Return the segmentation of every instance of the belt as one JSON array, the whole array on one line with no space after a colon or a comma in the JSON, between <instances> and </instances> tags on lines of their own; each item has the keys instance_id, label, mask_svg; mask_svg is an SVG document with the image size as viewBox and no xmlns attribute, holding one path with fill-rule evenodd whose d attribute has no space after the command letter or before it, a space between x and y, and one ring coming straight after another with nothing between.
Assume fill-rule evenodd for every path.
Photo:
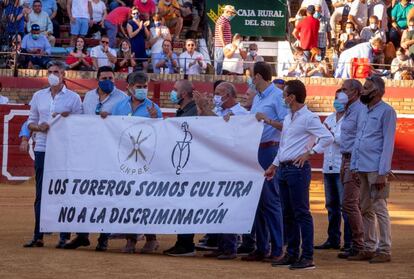
<instances>
[{"instance_id":1,"label":"belt","mask_svg":"<svg viewBox=\"0 0 414 279\"><path fill-rule=\"evenodd\" d=\"M342 153L342 156L346 159L351 159L351 155L353 154L350 153Z\"/></svg>"},{"instance_id":2,"label":"belt","mask_svg":"<svg viewBox=\"0 0 414 279\"><path fill-rule=\"evenodd\" d=\"M287 161L281 162L279 163L279 167L283 167L292 166L294 162L292 159L291 161Z\"/></svg>"},{"instance_id":3,"label":"belt","mask_svg":"<svg viewBox=\"0 0 414 279\"><path fill-rule=\"evenodd\" d=\"M276 146L280 145L279 144L279 142L269 141L270 142L266 142L260 143L259 147L262 148L266 148Z\"/></svg>"}]
</instances>

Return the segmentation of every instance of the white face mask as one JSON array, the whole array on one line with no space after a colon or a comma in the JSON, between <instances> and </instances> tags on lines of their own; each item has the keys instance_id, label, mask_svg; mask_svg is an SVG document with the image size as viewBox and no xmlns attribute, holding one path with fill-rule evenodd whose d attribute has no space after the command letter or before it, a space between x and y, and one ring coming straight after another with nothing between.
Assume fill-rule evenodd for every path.
<instances>
[{"instance_id":1,"label":"white face mask","mask_svg":"<svg viewBox=\"0 0 414 279\"><path fill-rule=\"evenodd\" d=\"M408 30L410 31L414 31L414 26L408 26Z\"/></svg>"},{"instance_id":2,"label":"white face mask","mask_svg":"<svg viewBox=\"0 0 414 279\"><path fill-rule=\"evenodd\" d=\"M222 97L219 95L215 95L213 100L214 104L215 107L217 108L221 108L221 107L223 103Z\"/></svg>"},{"instance_id":3,"label":"white face mask","mask_svg":"<svg viewBox=\"0 0 414 279\"><path fill-rule=\"evenodd\" d=\"M346 28L346 32L347 34L351 34L353 31L353 29L351 28Z\"/></svg>"},{"instance_id":4,"label":"white face mask","mask_svg":"<svg viewBox=\"0 0 414 279\"><path fill-rule=\"evenodd\" d=\"M59 77L53 74L50 74L48 77L48 81L50 86L53 87L59 85L60 81Z\"/></svg>"},{"instance_id":5,"label":"white face mask","mask_svg":"<svg viewBox=\"0 0 414 279\"><path fill-rule=\"evenodd\" d=\"M370 29L375 30L377 29L377 24L370 24Z\"/></svg>"}]
</instances>

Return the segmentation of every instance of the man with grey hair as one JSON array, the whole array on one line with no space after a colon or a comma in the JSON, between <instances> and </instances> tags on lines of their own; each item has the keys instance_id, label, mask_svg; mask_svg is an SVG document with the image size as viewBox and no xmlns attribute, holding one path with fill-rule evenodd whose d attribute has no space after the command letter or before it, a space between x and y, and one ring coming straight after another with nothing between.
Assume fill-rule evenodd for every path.
<instances>
[{"instance_id":1,"label":"man with grey hair","mask_svg":"<svg viewBox=\"0 0 414 279\"><path fill-rule=\"evenodd\" d=\"M44 89L38 91L34 94L30 103L30 112L28 122L28 127L32 132L36 132L36 141L34 149L35 157L35 169L36 193L34 206L35 212L35 226L33 239L23 247L43 247L43 233L41 233L39 228L40 224L40 213L44 163L46 147L46 139L52 118L58 115L66 117L70 114L82 114L82 103L80 97L77 93L67 89L64 83L65 73L65 65L59 61L52 61L47 65L48 73L48 82L50 86ZM61 233L59 241L55 248L62 248L70 237L70 233Z\"/></svg>"},{"instance_id":2,"label":"man with grey hair","mask_svg":"<svg viewBox=\"0 0 414 279\"><path fill-rule=\"evenodd\" d=\"M338 257L346 259L350 256L354 256L363 250L363 226L361 213L359 205L360 182L357 175L351 171L350 166L352 151L356 138L358 117L359 113L363 108L363 105L359 99L362 89L362 85L358 80L353 79L345 80L340 90L346 94L348 100L346 100L345 112L342 123L340 141L340 151L342 155L342 163L340 173L341 181L344 187L343 198L343 211L348 217L349 223L352 233L352 248L348 247L344 247L343 252L338 254Z\"/></svg>"},{"instance_id":3,"label":"man with grey hair","mask_svg":"<svg viewBox=\"0 0 414 279\"><path fill-rule=\"evenodd\" d=\"M361 199L360 204L364 227L364 251L354 257L349 257L348 260L369 260L370 263L383 263L391 261L391 227L389 215L387 207L387 199L389 196L390 186L387 180L387 176L391 171L391 167L395 136L397 116L395 110L388 104L381 100L385 93L385 84L381 77L373 76L366 79L360 99L364 106L359 115L356 138L352 153L351 170L356 171L359 177L361 185L360 194ZM379 235L377 234L376 223L378 223L379 231Z\"/></svg>"}]
</instances>

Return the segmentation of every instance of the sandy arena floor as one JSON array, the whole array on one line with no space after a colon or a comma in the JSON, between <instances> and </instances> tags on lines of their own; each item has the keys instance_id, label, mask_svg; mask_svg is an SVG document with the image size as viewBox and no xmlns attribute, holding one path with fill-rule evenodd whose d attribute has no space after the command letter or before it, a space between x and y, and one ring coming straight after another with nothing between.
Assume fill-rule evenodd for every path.
<instances>
[{"instance_id":1,"label":"sandy arena floor","mask_svg":"<svg viewBox=\"0 0 414 279\"><path fill-rule=\"evenodd\" d=\"M60 250L53 248L57 240L56 235L45 237L46 248L23 249L22 244L31 239L33 227L33 208L34 186L31 182L18 186L0 185L0 278L102 278L259 278L281 278L285 277L328 278L414 278L414 200L414 192L393 193L390 202L392 220L393 246L393 262L381 265L374 265L364 262L347 262L336 257L337 251L315 251L315 257L316 269L311 271L291 271L285 268L272 268L270 264L241 262L240 259L225 262L212 259L203 258L201 252L194 258L175 258L161 255L162 251L170 247L175 242L175 236L160 235L159 239L161 246L158 254L150 255L126 255L119 252L124 244L124 240L114 240L110 242L110 249L105 253L95 253L96 236L91 237L92 246L74 251ZM324 206L323 192L312 193L312 209L315 225L315 243L321 243L326 237L327 216ZM139 242L140 247L144 244Z\"/></svg>"}]
</instances>

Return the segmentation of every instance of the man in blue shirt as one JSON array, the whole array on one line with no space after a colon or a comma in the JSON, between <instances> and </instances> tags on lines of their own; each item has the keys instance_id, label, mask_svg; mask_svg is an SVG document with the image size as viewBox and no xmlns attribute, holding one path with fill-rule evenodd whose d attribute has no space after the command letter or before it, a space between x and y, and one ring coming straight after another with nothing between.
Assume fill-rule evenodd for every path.
<instances>
[{"instance_id":1,"label":"man in blue shirt","mask_svg":"<svg viewBox=\"0 0 414 279\"><path fill-rule=\"evenodd\" d=\"M385 82L379 77L373 76L365 80L363 92L360 98L362 103L366 105L359 115L357 133L355 143L352 154L351 169L357 172L361 183L360 196L360 204L364 227L364 251L357 256L347 258L350 260L368 260L372 263L382 263L391 261L391 227L389 215L387 207L387 199L389 195L390 186L387 182L387 176L391 171L391 165L394 146L397 116L395 110L389 105L381 100L385 92ZM379 234L377 234L376 223L378 223L379 230Z\"/></svg>"},{"instance_id":2,"label":"man in blue shirt","mask_svg":"<svg viewBox=\"0 0 414 279\"><path fill-rule=\"evenodd\" d=\"M277 154L280 140L282 125L281 123L286 115L287 111L283 104L283 92L274 85L271 81L272 76L271 71L271 66L265 62L255 62L253 69L253 83L258 93L254 98L251 110L256 116L259 121L263 120L265 124L258 153L258 159L261 166L265 170L271 165ZM248 261L263 261L269 253L269 235L270 237L271 247L270 256L266 259L269 261L278 261L283 255L283 231L282 210L279 192L279 186L275 179L265 181L263 187L256 214L254 225L257 243L257 249L241 260Z\"/></svg>"},{"instance_id":3,"label":"man in blue shirt","mask_svg":"<svg viewBox=\"0 0 414 279\"><path fill-rule=\"evenodd\" d=\"M33 68L36 66L42 68L46 68L46 66L50 60L50 58L46 56L51 54L51 46L46 37L42 34L40 34L40 26L37 24L33 24L31 27L31 33L27 34L22 41L22 52L32 54L34 55L26 55L25 63L27 63L27 68Z\"/></svg>"},{"instance_id":4,"label":"man in blue shirt","mask_svg":"<svg viewBox=\"0 0 414 279\"><path fill-rule=\"evenodd\" d=\"M142 72L134 72L127 76L127 84L128 82L127 90L129 97L119 102L112 111L112 115L134 116L152 118L162 118L162 114L160 108L153 102L147 98L148 90L148 76ZM159 245L158 241L156 239L156 235L150 234L146 234L146 242L144 246L141 250L141 253L150 253L158 249ZM123 250L124 253L134 253L138 235L134 234L127 234L127 243Z\"/></svg>"},{"instance_id":5,"label":"man in blue shirt","mask_svg":"<svg viewBox=\"0 0 414 279\"><path fill-rule=\"evenodd\" d=\"M161 69L163 69L163 73L168 74L172 74L176 73L179 66L177 55L173 52L172 47L172 42L168 40L164 40L162 47L163 51L159 53L154 54L153 66L154 72L154 73L159 74L161 73Z\"/></svg>"}]
</instances>

